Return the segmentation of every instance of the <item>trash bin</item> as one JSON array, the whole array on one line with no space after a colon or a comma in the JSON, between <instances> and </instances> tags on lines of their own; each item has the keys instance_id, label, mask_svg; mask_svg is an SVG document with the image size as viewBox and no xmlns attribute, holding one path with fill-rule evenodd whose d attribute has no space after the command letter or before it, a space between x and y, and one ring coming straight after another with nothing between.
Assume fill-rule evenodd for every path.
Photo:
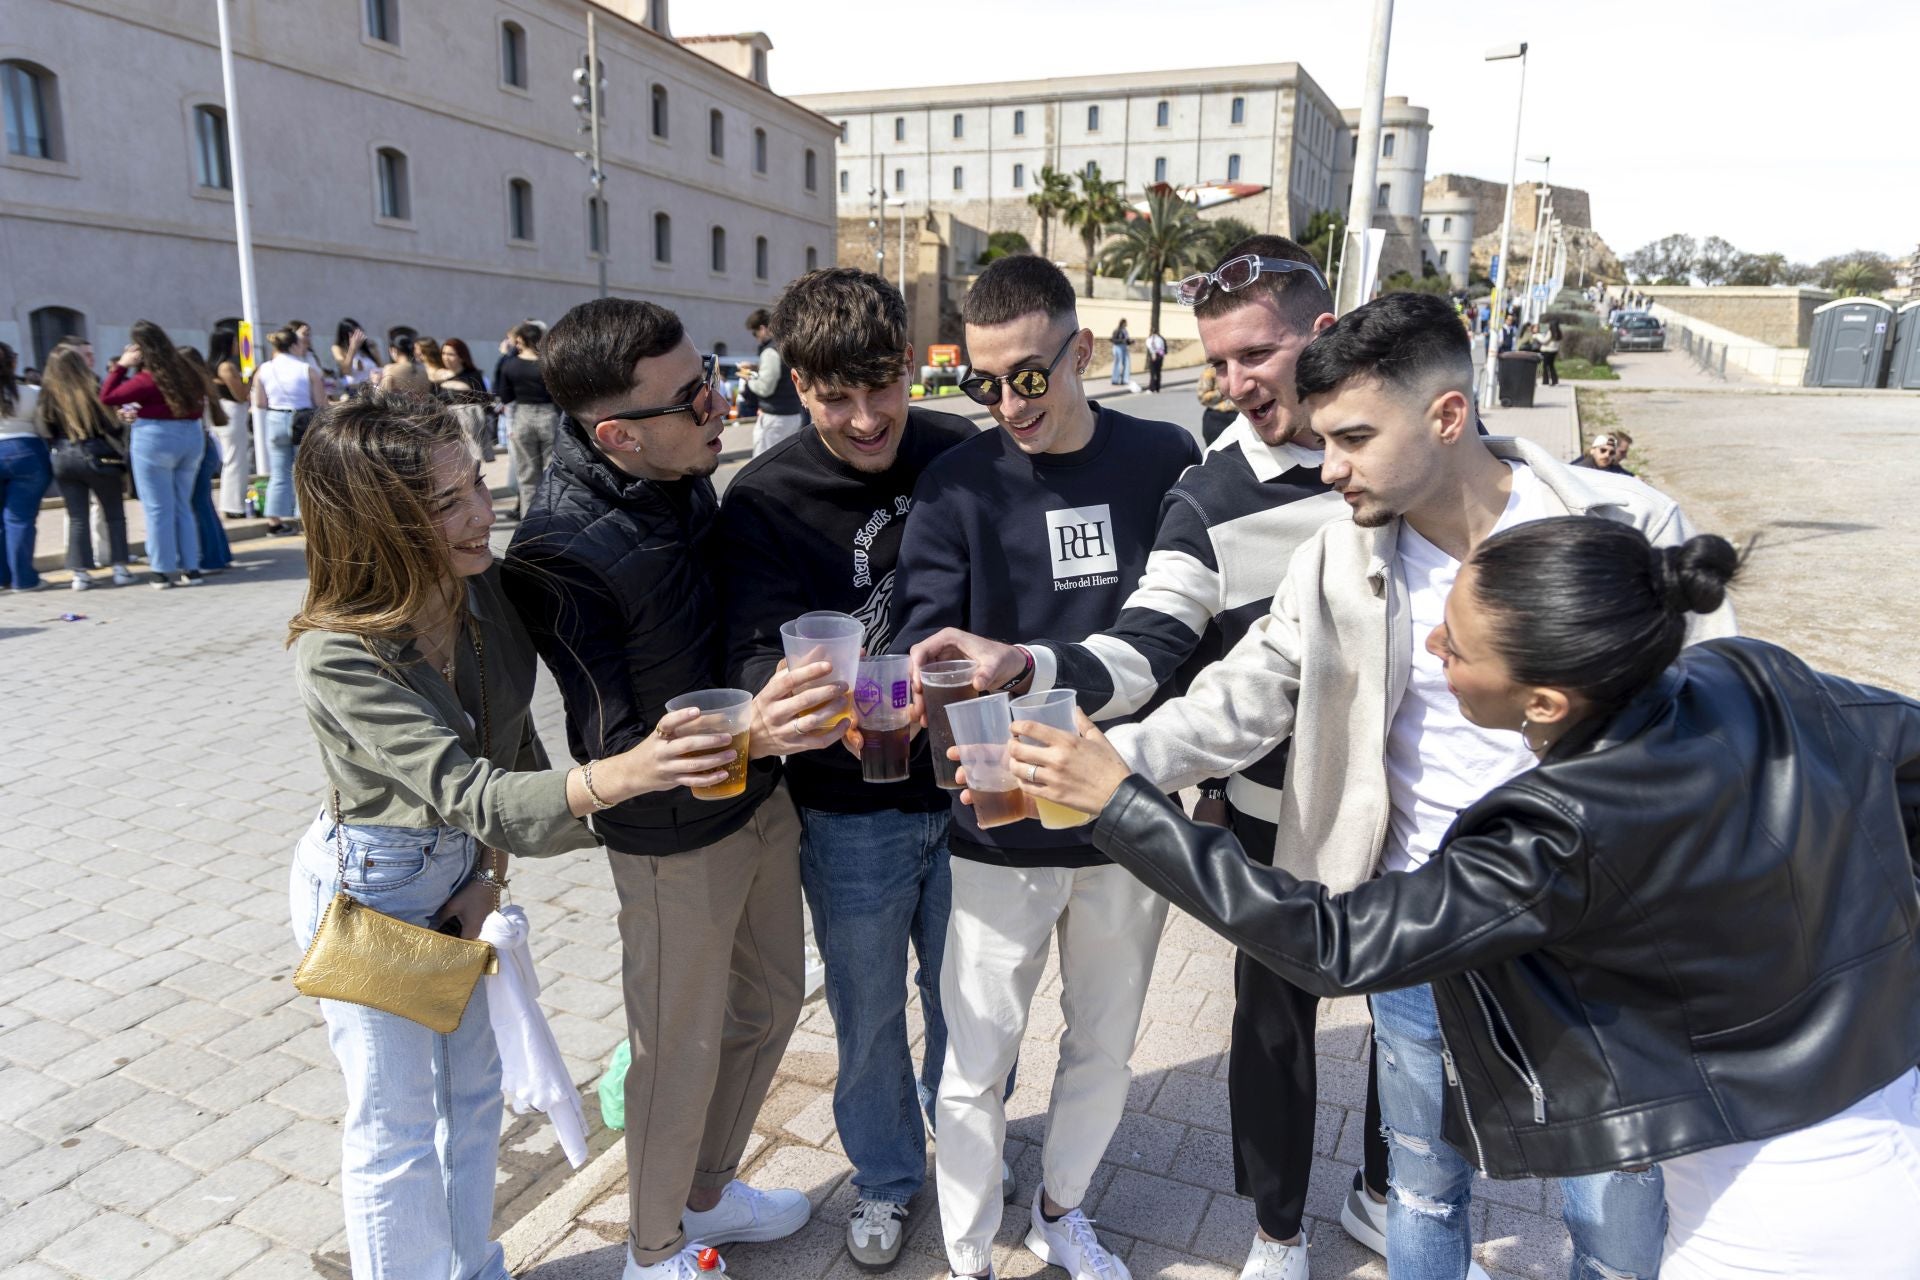
<instances>
[{"instance_id":1,"label":"trash bin","mask_svg":"<svg viewBox=\"0 0 1920 1280\"><path fill-rule=\"evenodd\" d=\"M1500 354L1498 362L1498 398L1502 407L1533 407L1539 366L1542 358L1537 352L1512 351Z\"/></svg>"}]
</instances>

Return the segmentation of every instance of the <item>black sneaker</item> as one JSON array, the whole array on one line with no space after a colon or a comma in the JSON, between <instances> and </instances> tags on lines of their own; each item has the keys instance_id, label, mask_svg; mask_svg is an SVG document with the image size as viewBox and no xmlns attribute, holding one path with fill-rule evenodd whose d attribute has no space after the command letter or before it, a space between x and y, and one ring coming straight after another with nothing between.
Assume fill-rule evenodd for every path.
<instances>
[{"instance_id":1,"label":"black sneaker","mask_svg":"<svg viewBox=\"0 0 1920 1280\"><path fill-rule=\"evenodd\" d=\"M178 579L178 585L184 587L193 587L205 584L205 580L203 573L199 571L182 572Z\"/></svg>"},{"instance_id":2,"label":"black sneaker","mask_svg":"<svg viewBox=\"0 0 1920 1280\"><path fill-rule=\"evenodd\" d=\"M146 575L149 585L155 589L172 589L176 584L165 575L157 572L150 572Z\"/></svg>"}]
</instances>

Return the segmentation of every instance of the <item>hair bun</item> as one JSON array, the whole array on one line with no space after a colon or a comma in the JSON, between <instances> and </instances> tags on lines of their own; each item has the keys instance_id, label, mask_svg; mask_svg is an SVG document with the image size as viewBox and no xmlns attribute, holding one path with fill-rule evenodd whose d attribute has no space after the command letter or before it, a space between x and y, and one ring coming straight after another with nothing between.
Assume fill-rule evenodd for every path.
<instances>
[{"instance_id":1,"label":"hair bun","mask_svg":"<svg viewBox=\"0 0 1920 1280\"><path fill-rule=\"evenodd\" d=\"M1676 614L1711 613L1722 606L1729 585L1740 569L1740 557L1730 542L1716 535L1696 535L1680 546L1651 548L1654 585L1668 611Z\"/></svg>"}]
</instances>

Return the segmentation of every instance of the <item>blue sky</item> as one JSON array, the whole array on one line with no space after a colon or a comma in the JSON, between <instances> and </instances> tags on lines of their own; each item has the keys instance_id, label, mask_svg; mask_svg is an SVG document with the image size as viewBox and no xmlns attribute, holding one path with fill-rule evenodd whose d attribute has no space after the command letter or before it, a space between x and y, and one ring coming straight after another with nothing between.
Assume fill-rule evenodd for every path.
<instances>
[{"instance_id":1,"label":"blue sky","mask_svg":"<svg viewBox=\"0 0 1920 1280\"><path fill-rule=\"evenodd\" d=\"M1912 105L1913 50L1920 47L1920 6L1903 1L1666 0L1658 5L1549 0L1526 3L1401 0L1396 7L1387 89L1432 110L1429 170L1504 179L1510 158L1518 63L1484 63L1488 47L1525 39L1530 47L1522 154L1552 154L1554 180L1589 190L1597 230L1621 253L1669 232L1724 236L1743 249L1811 260L1859 247L1905 256L1920 242L1920 147ZM907 5L898 0L683 0L672 9L677 34L763 29L773 39L772 85L787 94L1297 60L1342 106L1359 103L1373 6L1365 0L968 0L956 5ZM1522 161L1522 180L1539 171Z\"/></svg>"}]
</instances>

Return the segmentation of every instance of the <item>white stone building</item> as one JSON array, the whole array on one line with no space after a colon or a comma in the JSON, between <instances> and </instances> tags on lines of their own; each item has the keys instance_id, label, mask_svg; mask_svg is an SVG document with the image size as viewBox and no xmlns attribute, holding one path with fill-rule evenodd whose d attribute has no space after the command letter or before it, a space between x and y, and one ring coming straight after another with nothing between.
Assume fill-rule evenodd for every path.
<instances>
[{"instance_id":1,"label":"white stone building","mask_svg":"<svg viewBox=\"0 0 1920 1280\"><path fill-rule=\"evenodd\" d=\"M484 363L507 328L529 316L549 321L594 293L602 256L614 294L652 299L679 311L700 347L749 346L742 319L801 271L835 261L834 125L767 87L768 38L759 34L675 40L665 0L602 0L596 6L604 71L605 217L594 227L571 72L584 61L587 0L231 0L262 329L298 316L325 342L346 315L377 336L397 323L466 340ZM179 341L202 341L216 320L241 314L214 0L9 0L0 30L0 99L7 121L0 161L0 336L33 365L67 331L91 336L104 363L138 317L158 321Z\"/></svg>"},{"instance_id":2,"label":"white stone building","mask_svg":"<svg viewBox=\"0 0 1920 1280\"><path fill-rule=\"evenodd\" d=\"M1297 63L1279 63L1204 69L810 95L795 100L838 122L842 131L833 181L842 219L841 257L860 262L873 202L900 199L909 217L950 216L956 227L955 255L963 265L972 258L957 233L964 225L981 241L992 230L1018 231L1040 249L1039 221L1027 203L1044 165L1071 175L1094 165L1132 197L1151 184L1240 183L1265 188L1259 194L1218 206L1212 211L1282 235L1301 232L1314 211L1345 208L1334 170L1348 148L1340 109ZM1083 255L1078 239L1055 223L1052 256L1077 263ZM1408 185L1417 205L1420 177ZM890 263L896 247L890 238L884 247ZM899 212L882 208L889 227Z\"/></svg>"}]
</instances>

